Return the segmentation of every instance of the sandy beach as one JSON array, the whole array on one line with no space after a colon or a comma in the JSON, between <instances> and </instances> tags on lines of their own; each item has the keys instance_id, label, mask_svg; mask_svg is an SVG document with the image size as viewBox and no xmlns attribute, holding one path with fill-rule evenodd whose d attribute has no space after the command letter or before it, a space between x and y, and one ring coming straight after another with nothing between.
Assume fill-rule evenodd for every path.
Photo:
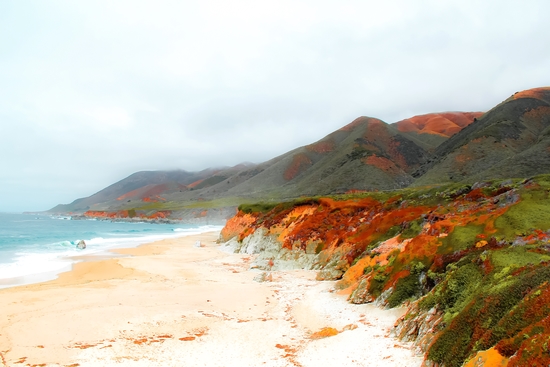
<instances>
[{"instance_id":1,"label":"sandy beach","mask_svg":"<svg viewBox=\"0 0 550 367\"><path fill-rule=\"evenodd\" d=\"M215 242L219 234L214 232L160 241L135 248L115 250L121 257L93 259L75 264L73 270L62 274L56 280L0 290L0 362L5 366L309 366L420 366L422 358L414 355L409 344L402 343L389 336L389 330L403 310L382 310L370 305L354 305L347 303L345 297L332 292L333 282L315 282L315 272L305 271L271 272L271 281L259 282L253 279L261 272L249 269L253 258L247 255L223 253ZM205 247L193 247L198 239Z\"/></svg>"}]
</instances>

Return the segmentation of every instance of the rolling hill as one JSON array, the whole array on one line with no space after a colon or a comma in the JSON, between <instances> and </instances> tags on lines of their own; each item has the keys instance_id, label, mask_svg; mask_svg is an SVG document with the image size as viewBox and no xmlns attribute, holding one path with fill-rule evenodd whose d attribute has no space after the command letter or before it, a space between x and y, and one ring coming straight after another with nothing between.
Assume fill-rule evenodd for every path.
<instances>
[{"instance_id":1,"label":"rolling hill","mask_svg":"<svg viewBox=\"0 0 550 367\"><path fill-rule=\"evenodd\" d=\"M452 182L472 182L494 178L523 177L550 172L550 144L548 127L550 123L550 88L537 88L517 93L485 113L477 112L448 112L420 115L390 124L371 117L361 117L314 143L300 147L260 164L244 164L229 168L209 169L199 172L173 171L138 172L86 198L77 199L73 203L52 208L52 212L119 211L135 210L145 214L163 210L171 217L188 209L224 207L233 207L245 201L276 201L303 196L326 195L357 191L391 190L411 186L431 185Z\"/></svg>"},{"instance_id":2,"label":"rolling hill","mask_svg":"<svg viewBox=\"0 0 550 367\"><path fill-rule=\"evenodd\" d=\"M498 105L443 143L436 149L430 162L413 174L417 179L414 185L424 185L443 182L476 181L497 178L525 177L550 172L550 88L538 88L517 93Z\"/></svg>"}]
</instances>

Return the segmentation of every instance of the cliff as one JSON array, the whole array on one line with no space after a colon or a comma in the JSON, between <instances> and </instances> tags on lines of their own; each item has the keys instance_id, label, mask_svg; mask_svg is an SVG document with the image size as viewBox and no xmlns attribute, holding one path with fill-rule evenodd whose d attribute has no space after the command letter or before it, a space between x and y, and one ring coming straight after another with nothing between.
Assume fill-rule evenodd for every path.
<instances>
[{"instance_id":1,"label":"cliff","mask_svg":"<svg viewBox=\"0 0 550 367\"><path fill-rule=\"evenodd\" d=\"M265 270L299 268L318 270L318 279L338 280L336 289L348 295L351 303L374 302L383 307L408 306L408 313L395 325L394 334L402 339L413 342L425 355L425 366L461 366L469 361L470 365L483 366L506 365L511 366L548 365L547 341L550 336L550 265L550 176L542 175L529 179L479 182L472 185L457 184L384 192L309 198L277 204L240 205L238 214L227 222L220 239L228 251L258 253L254 266Z\"/></svg>"}]
</instances>

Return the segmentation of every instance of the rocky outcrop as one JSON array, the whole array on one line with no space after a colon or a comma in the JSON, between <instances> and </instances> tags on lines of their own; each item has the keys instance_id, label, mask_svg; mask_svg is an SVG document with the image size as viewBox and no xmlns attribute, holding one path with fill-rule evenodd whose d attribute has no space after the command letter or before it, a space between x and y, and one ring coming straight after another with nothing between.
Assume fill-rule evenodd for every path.
<instances>
[{"instance_id":1,"label":"rocky outcrop","mask_svg":"<svg viewBox=\"0 0 550 367\"><path fill-rule=\"evenodd\" d=\"M79 249L84 249L86 248L86 244L84 240L80 240L76 245L76 248Z\"/></svg>"},{"instance_id":2,"label":"rocky outcrop","mask_svg":"<svg viewBox=\"0 0 550 367\"><path fill-rule=\"evenodd\" d=\"M317 254L306 253L299 251L294 251L284 248L275 235L270 235L266 228L259 228L240 241L236 236L221 245L221 249L227 252L258 255L253 263L252 267L263 270L313 269L317 263Z\"/></svg>"},{"instance_id":3,"label":"rocky outcrop","mask_svg":"<svg viewBox=\"0 0 550 367\"><path fill-rule=\"evenodd\" d=\"M419 310L417 303L413 303L408 309L406 314L397 321L391 334L406 342L412 342L421 352L425 353L427 350L435 335L440 331L443 318L443 313L435 307L426 312Z\"/></svg>"}]
</instances>

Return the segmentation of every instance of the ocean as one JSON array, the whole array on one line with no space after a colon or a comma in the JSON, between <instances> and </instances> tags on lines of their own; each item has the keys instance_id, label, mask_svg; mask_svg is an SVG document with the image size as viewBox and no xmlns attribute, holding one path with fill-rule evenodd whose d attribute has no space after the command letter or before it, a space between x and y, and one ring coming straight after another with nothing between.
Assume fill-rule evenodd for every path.
<instances>
[{"instance_id":1,"label":"ocean","mask_svg":"<svg viewBox=\"0 0 550 367\"><path fill-rule=\"evenodd\" d=\"M133 247L146 243L167 238L180 237L209 231L220 230L222 226L201 226L185 224L158 224L142 222L114 222L98 220L72 220L68 217L58 217L45 215L0 213L0 288L55 279L59 273L70 270L73 264L77 261L71 257L86 255L100 255L107 254L109 249L124 247ZM76 245L80 240L84 240L86 244L86 249L77 249Z\"/></svg>"}]
</instances>

